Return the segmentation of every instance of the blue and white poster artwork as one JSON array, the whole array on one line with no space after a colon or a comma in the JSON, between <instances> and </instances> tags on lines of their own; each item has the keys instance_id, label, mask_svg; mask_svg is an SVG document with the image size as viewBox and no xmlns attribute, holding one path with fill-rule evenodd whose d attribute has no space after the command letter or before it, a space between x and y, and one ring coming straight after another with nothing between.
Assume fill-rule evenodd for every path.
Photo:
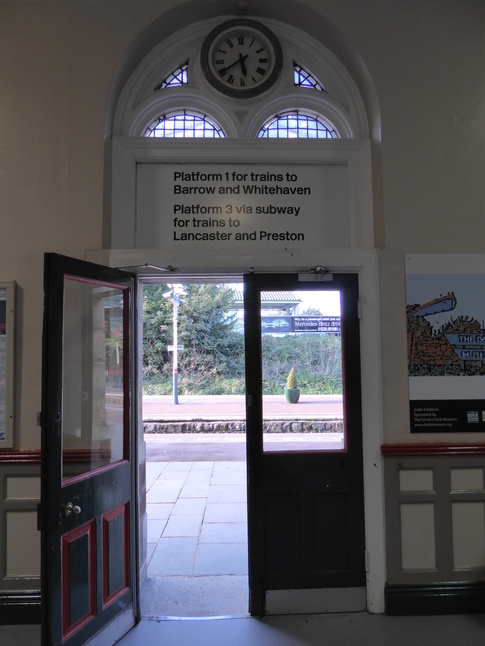
<instances>
[{"instance_id":1,"label":"blue and white poster artwork","mask_svg":"<svg viewBox=\"0 0 485 646\"><path fill-rule=\"evenodd\" d=\"M448 433L485 432L485 256L469 255L419 255L406 256L406 304L411 433Z\"/></svg>"}]
</instances>

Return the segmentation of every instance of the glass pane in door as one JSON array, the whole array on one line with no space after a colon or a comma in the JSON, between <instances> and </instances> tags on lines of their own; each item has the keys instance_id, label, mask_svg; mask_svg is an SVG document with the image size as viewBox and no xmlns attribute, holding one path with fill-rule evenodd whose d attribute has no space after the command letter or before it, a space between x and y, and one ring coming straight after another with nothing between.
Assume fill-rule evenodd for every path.
<instances>
[{"instance_id":1,"label":"glass pane in door","mask_svg":"<svg viewBox=\"0 0 485 646\"><path fill-rule=\"evenodd\" d=\"M274 291L261 294L261 314L263 390L263 451L345 451L345 429L344 424L341 322L341 291L313 290L304 291Z\"/></svg>"},{"instance_id":2,"label":"glass pane in door","mask_svg":"<svg viewBox=\"0 0 485 646\"><path fill-rule=\"evenodd\" d=\"M125 320L124 312L127 305L124 301L124 289L101 283L66 277L64 283L63 370L62 423L62 454L63 480L77 476L121 460L125 457L123 389L126 385L124 345L129 343L129 338L124 338Z\"/></svg>"}]
</instances>

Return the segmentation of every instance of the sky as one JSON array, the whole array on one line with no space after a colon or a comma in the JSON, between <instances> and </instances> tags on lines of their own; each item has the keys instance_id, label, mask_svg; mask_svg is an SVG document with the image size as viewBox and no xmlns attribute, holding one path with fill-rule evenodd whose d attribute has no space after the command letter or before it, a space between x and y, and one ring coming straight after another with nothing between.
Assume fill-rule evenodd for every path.
<instances>
[{"instance_id":1,"label":"sky","mask_svg":"<svg viewBox=\"0 0 485 646\"><path fill-rule=\"evenodd\" d=\"M308 308L318 308L324 316L340 316L340 292L324 290L320 291L298 291L290 290L302 301L298 313L300 314ZM228 286L232 287L234 290L243 291L243 284L228 284Z\"/></svg>"},{"instance_id":2,"label":"sky","mask_svg":"<svg viewBox=\"0 0 485 646\"><path fill-rule=\"evenodd\" d=\"M310 307L315 307L319 309L323 315L330 316L340 316L340 291L335 291L313 292L305 291L303 292L293 292L302 300L302 304L298 307L301 312Z\"/></svg>"}]
</instances>

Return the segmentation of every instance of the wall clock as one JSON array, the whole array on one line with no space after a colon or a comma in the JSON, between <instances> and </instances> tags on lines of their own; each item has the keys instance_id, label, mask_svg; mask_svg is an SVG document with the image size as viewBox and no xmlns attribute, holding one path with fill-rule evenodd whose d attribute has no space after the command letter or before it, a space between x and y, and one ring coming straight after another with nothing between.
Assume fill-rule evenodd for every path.
<instances>
[{"instance_id":1,"label":"wall clock","mask_svg":"<svg viewBox=\"0 0 485 646\"><path fill-rule=\"evenodd\" d=\"M258 22L247 19L236 19L225 22L211 31L204 42L201 51L201 65L204 75L211 85L219 91L229 96L238 98L253 97L269 89L279 77L282 68L283 52L278 40L271 30Z\"/></svg>"}]
</instances>

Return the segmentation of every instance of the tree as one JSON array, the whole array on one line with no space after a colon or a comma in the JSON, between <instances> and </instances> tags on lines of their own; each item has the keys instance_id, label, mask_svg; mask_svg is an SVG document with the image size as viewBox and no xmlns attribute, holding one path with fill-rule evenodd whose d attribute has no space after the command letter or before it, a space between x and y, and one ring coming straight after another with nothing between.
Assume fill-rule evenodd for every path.
<instances>
[{"instance_id":1,"label":"tree","mask_svg":"<svg viewBox=\"0 0 485 646\"><path fill-rule=\"evenodd\" d=\"M179 355L179 386L184 393L203 392L218 378L226 376L241 376L245 373L242 359L243 351L243 337L235 331L236 318L233 307L233 291L225 285L189 283L184 285L185 294L182 298L178 313L178 343L184 346L184 350ZM171 301L162 295L171 289L165 284L145 285L144 294L144 378L149 379L155 376L166 380L170 379L172 368L172 360L167 346L173 343L173 307Z\"/></svg>"},{"instance_id":2,"label":"tree","mask_svg":"<svg viewBox=\"0 0 485 646\"><path fill-rule=\"evenodd\" d=\"M155 376L161 377L165 374L170 358L167 346L171 343L173 314L171 301L163 297L163 293L167 292L170 288L165 284L145 284L143 292L143 318L144 322L143 341L143 360L144 378L149 378Z\"/></svg>"}]
</instances>

